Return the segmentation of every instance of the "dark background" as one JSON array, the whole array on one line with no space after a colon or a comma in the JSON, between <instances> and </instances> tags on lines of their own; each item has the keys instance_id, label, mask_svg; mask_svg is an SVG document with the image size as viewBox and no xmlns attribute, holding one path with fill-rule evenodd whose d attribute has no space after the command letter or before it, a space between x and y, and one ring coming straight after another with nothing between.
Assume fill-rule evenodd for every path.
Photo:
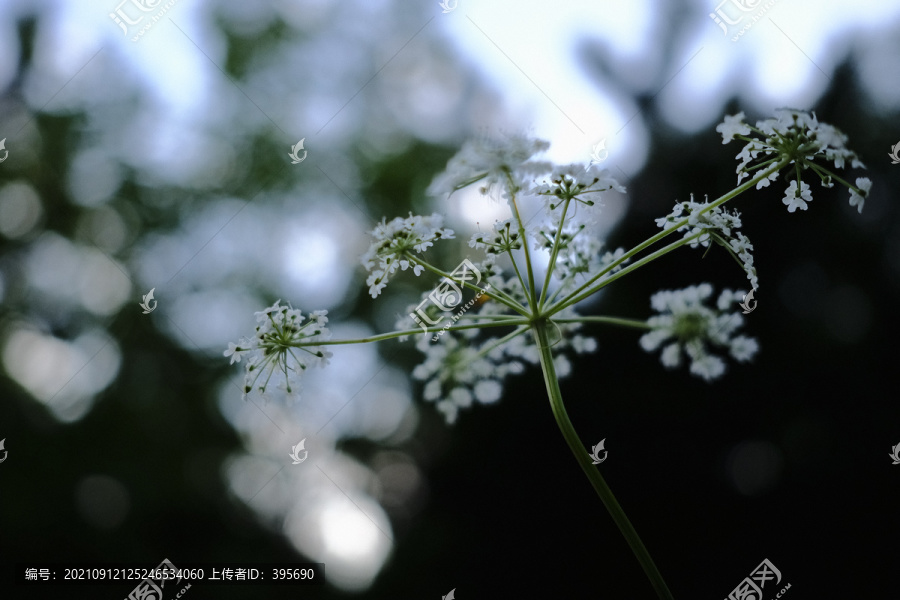
<instances>
[{"instance_id":1,"label":"dark background","mask_svg":"<svg viewBox=\"0 0 900 600\"><path fill-rule=\"evenodd\" d=\"M878 113L861 89L850 57L835 73L824 96L810 109L844 131L869 170L841 172L848 179L866 175L875 183L862 215L848 205L845 188L821 189L810 180L815 200L807 212L788 214L781 202L783 183L746 194L732 204L742 212L745 233L753 240L761 287L745 330L760 341L761 351L751 365L730 365L726 377L712 384L660 367L658 356L642 352L633 332L597 328L598 352L578 359L562 388L570 416L587 448L604 437L610 457L600 468L678 598L722 598L765 557L772 561L791 585L789 598L895 598L897 585L900 473L886 455L900 440L896 366L900 285L900 217L896 205L900 165L891 165L886 152L900 137L900 110ZM61 424L12 379L0 376L0 437L6 437L9 459L0 466L0 549L2 598L121 598L132 586L50 588L45 595L10 584L10 564L32 561L127 561L154 566L165 557L177 565L188 562L311 562L228 491L219 465L243 443L216 408L216 385L237 372L218 355L185 351L129 303L101 324L115 337L124 358L118 375L82 420ZM501 403L464 412L452 428L412 390L420 415L417 433L399 447L428 475L418 511L392 515L394 552L372 586L358 595L374 598L437 598L455 587L459 599L501 597L652 598L654 594L629 549L570 455L554 423L538 370L510 380ZM654 232L653 220L690 193L718 195L733 187L736 145L724 146L712 128L689 138L665 123L652 93L636 93L642 117L653 136L646 167L628 180L630 205L608 244L629 246ZM457 147L416 140L398 155L369 157L360 151L351 155L363 175L357 198L375 216L429 210L421 192ZM80 207L70 202L60 176L71 150L86 139L84 114L59 115L30 110L43 142L35 166L19 172L12 161L0 166L0 183L22 177L38 188L46 211L42 229L72 238ZM584 312L644 318L652 292L706 281L741 289L744 276L725 253L685 250L657 261ZM131 492L128 518L112 530L97 529L78 515L73 492L88 471L113 475ZM0 325L33 314L53 314L53 306L26 285L19 262L30 240L0 238L0 265L6 280ZM286 185L296 172L271 167L285 152L261 130L247 178L221 188L244 198L260 187ZM342 598L351 596L332 587L239 587L195 585L186 598ZM179 214L141 209L143 183L129 178L115 200L138 207L137 239L121 253L127 257L142 236L174 227ZM237 57L266 52L266 41L294 34L277 25L252 40L230 32L227 20L219 23ZM359 269L357 292L333 310L342 317L376 318ZM30 69L37 15L17 22L23 77ZM366 464L381 450L377 441L343 438L338 448ZM382 357L409 371L419 356L389 341L378 347ZM163 192L203 204L204 194L169 186ZM21 102L20 77L3 92L5 105ZM248 74L235 57L226 70L238 82ZM73 323L56 323L53 332L64 338ZM742 494L734 477L757 482ZM603 62L587 48L584 61ZM280 297L280 290L264 289L263 297ZM726 115L745 108L735 99Z\"/></svg>"}]
</instances>

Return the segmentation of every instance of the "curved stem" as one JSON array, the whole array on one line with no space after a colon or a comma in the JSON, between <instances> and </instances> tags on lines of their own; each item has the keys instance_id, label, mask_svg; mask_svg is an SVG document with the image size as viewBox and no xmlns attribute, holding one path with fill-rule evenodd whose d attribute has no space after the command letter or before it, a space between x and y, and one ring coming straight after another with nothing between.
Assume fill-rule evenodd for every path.
<instances>
[{"instance_id":1,"label":"curved stem","mask_svg":"<svg viewBox=\"0 0 900 600\"><path fill-rule=\"evenodd\" d=\"M563 436L581 467L632 550L661 600L673 600L672 594L646 548L597 468L593 465L588 453L577 435L564 407L548 338L546 321L538 321L532 324L532 330L539 347L542 368L552 411Z\"/></svg>"}]
</instances>

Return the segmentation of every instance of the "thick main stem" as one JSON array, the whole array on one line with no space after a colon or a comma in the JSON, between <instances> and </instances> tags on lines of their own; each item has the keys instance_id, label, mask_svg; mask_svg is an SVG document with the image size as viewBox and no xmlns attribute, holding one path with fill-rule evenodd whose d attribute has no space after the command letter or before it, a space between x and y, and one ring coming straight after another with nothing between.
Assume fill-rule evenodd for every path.
<instances>
[{"instance_id":1,"label":"thick main stem","mask_svg":"<svg viewBox=\"0 0 900 600\"><path fill-rule=\"evenodd\" d=\"M661 600L673 600L673 596L643 543L599 471L590 459L587 451L577 435L564 407L547 334L547 321L541 320L532 323L532 330L540 350L541 364L552 411L565 440L612 518L625 538Z\"/></svg>"}]
</instances>

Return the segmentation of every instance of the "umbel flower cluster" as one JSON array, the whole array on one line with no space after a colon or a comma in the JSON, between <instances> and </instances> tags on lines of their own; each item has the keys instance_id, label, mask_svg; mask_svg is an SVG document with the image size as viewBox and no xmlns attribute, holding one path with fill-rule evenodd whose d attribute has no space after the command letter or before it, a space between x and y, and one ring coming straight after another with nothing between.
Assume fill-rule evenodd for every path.
<instances>
[{"instance_id":1,"label":"umbel flower cluster","mask_svg":"<svg viewBox=\"0 0 900 600\"><path fill-rule=\"evenodd\" d=\"M576 306L615 281L681 247L703 248L720 247L733 256L755 291L759 285L751 241L741 231L740 213L722 206L746 190L769 186L785 169L791 179L784 201L789 211L806 210L812 193L800 175L811 170L826 188L838 182L850 188L850 203L861 211L872 182L862 177L849 184L823 165L863 167L856 155L845 146L846 136L809 113L785 109L751 127L741 113L728 117L717 128L726 144L736 138L747 142L738 156L738 187L714 200L677 202L669 214L656 220L660 231L631 248L608 249L592 232L591 225L601 218L604 195L627 191L607 171L583 164L556 165L534 158L549 147L547 142L515 134L499 140L468 141L429 187L429 195L446 202L459 189L476 184L480 192L506 201L510 217L470 237L463 261L455 270L428 261L426 252L437 243L455 240L454 231L445 227L441 215L386 218L371 231L372 243L360 261L369 274L366 281L372 299L381 295L398 272L409 270L432 285L397 323L397 331L359 340L330 340L325 310L306 315L277 303L258 314L256 336L230 345L225 354L235 362L247 354L245 393L265 393L274 374L284 379L281 388L293 398L299 389L296 379L310 366L328 363L328 344L404 339L422 333L416 344L425 359L411 374L422 383L424 400L434 402L449 422L475 403L489 404L501 400L505 378L524 372L528 365L540 365L546 379L557 380L572 371L567 355L595 351L597 343L584 329L588 326L623 326L641 331L640 346L650 353L661 349L660 360L667 369L689 364L689 373L710 382L726 373L725 356L742 363L751 360L759 348L757 341L739 333L745 321L738 308L743 292L724 290L712 305L713 286L707 283L656 293L649 304L658 314L643 318L579 314ZM525 227L519 206L530 197L542 201L544 213L535 226Z\"/></svg>"},{"instance_id":2,"label":"umbel flower cluster","mask_svg":"<svg viewBox=\"0 0 900 600\"><path fill-rule=\"evenodd\" d=\"M432 261L427 252L439 241L448 251L455 238L438 214L383 220L371 233L373 242L362 258L372 299L382 295L398 272L410 270L428 287L396 325L396 331L353 340L330 340L325 310L306 315L277 303L257 314L256 335L231 344L224 354L236 362L246 356L245 394L266 394L272 376L283 377L282 389L292 399L300 390L295 379L309 367L328 363L328 345L373 342L419 336L415 344L425 358L411 373L422 385L422 394L452 424L464 408L501 401L506 377L540 366L553 415L567 444L662 599L672 599L671 592L577 434L567 414L558 381L572 372L569 355L596 351L598 345L587 330L607 326L629 327L641 333L637 343L647 352L659 352L663 366L672 369L687 365L690 373L709 382L725 374L727 358L743 364L759 351L758 341L739 332L746 321L738 309L742 292L725 289L716 296L712 284L702 283L651 295L652 316L583 315L578 306L608 286L681 247L722 249L732 255L755 291L759 285L751 241L741 231L741 215L723 205L753 188L767 187L786 170L789 182L783 201L789 211L807 210L812 198L810 186L800 178L811 170L827 189L837 182L850 189L850 204L861 212L872 185L868 178L857 178L853 186L824 165L863 167L841 132L806 112L785 109L751 127L741 113L728 117L717 128L726 144L736 138L747 142L738 157L738 187L714 199L678 201L670 213L656 220L659 230L631 248L610 249L592 233L592 224L602 217L603 196L627 191L608 172L580 164L557 166L535 158L549 143L520 135L467 142L427 190L441 202L467 186L476 185L481 193L507 202L510 216L471 236L457 266ZM524 201L544 206L538 223L527 227L519 208Z\"/></svg>"}]
</instances>

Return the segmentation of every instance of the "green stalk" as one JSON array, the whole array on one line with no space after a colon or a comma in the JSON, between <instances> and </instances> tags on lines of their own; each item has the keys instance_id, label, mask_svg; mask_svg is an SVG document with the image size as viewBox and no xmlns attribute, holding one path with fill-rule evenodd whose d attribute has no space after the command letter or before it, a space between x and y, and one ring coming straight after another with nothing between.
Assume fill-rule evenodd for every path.
<instances>
[{"instance_id":1,"label":"green stalk","mask_svg":"<svg viewBox=\"0 0 900 600\"><path fill-rule=\"evenodd\" d=\"M563 436L581 467L641 565L656 592L661 600L673 600L673 596L643 543L599 471L590 459L588 453L577 435L564 407L547 334L547 320L537 320L532 325L532 331L538 344L543 373L552 411Z\"/></svg>"},{"instance_id":2,"label":"green stalk","mask_svg":"<svg viewBox=\"0 0 900 600\"><path fill-rule=\"evenodd\" d=\"M441 326L428 327L426 331L421 328L399 331L376 335L364 338L328 340L317 340L305 342L301 341L288 344L289 347L302 348L306 346L318 346L341 345L376 342L425 332L454 331L479 328L502 327L518 325L527 325L530 321L513 317L507 320L465 325L455 325L448 328Z\"/></svg>"},{"instance_id":3,"label":"green stalk","mask_svg":"<svg viewBox=\"0 0 900 600\"><path fill-rule=\"evenodd\" d=\"M678 228L688 223L689 218L685 217L669 228L659 232L633 248L603 269L551 307L548 312L552 314L565 307L573 304L572 299L578 297L579 301L587 296L581 294L604 275L636 254L667 236L676 232ZM745 183L720 197L696 214L699 215L712 210L751 188L755 186L758 182L787 165L790 159L785 157L775 165L758 174ZM598 290L594 289L588 296Z\"/></svg>"}]
</instances>

